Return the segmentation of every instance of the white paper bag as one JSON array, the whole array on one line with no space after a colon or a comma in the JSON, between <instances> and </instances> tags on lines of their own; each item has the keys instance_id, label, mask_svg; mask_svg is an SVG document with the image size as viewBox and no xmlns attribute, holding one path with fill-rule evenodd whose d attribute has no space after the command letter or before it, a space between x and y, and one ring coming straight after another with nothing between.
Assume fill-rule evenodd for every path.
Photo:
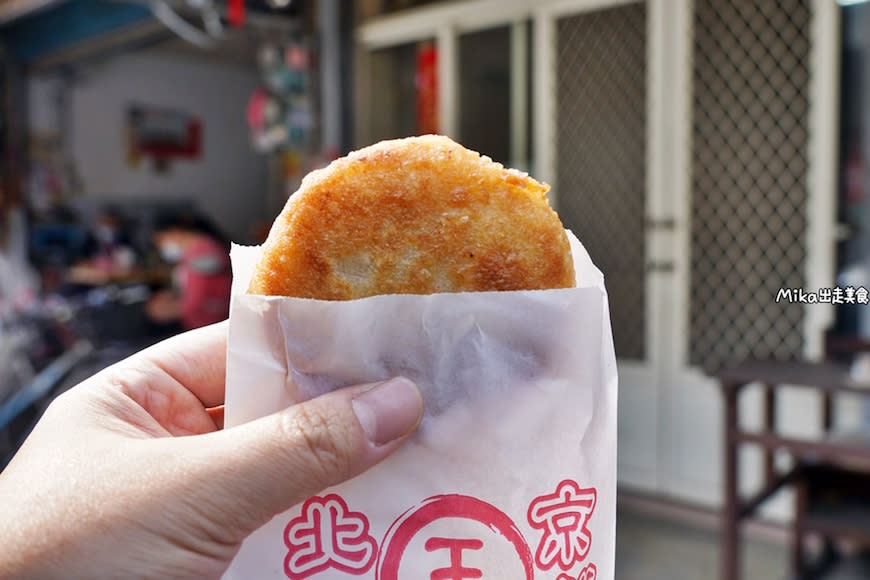
<instances>
[{"instance_id":1,"label":"white paper bag","mask_svg":"<svg viewBox=\"0 0 870 580\"><path fill-rule=\"evenodd\" d=\"M418 432L394 455L354 480L325 491L273 519L245 541L225 579L281 578L411 580L481 578L495 580L610 580L614 577L617 376L606 294L602 277L577 239L569 232L577 278L577 288L535 291L379 296L347 302L243 295L260 249L233 247L234 290L229 329L225 421L227 428L263 416L337 388L402 375L415 380L422 392L426 411Z\"/></svg>"}]
</instances>

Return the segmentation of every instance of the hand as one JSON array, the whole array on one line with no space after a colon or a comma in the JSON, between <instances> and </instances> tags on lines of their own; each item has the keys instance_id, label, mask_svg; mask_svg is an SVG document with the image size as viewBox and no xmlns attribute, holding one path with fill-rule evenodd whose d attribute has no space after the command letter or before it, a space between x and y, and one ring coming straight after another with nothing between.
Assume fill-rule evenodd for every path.
<instances>
[{"instance_id":1,"label":"hand","mask_svg":"<svg viewBox=\"0 0 870 580\"><path fill-rule=\"evenodd\" d=\"M420 423L423 402L416 387L406 379L350 387L291 407L279 413L222 431L227 326L223 323L179 335L114 365L55 399L0 478L0 576L43 578L197 578L218 577L225 571L245 537L276 515L318 492L361 473L393 452Z\"/></svg>"},{"instance_id":2,"label":"hand","mask_svg":"<svg viewBox=\"0 0 870 580\"><path fill-rule=\"evenodd\" d=\"M149 318L157 322L165 323L177 320L181 317L181 306L180 301L171 291L160 291L150 298L146 306L146 312Z\"/></svg>"}]
</instances>

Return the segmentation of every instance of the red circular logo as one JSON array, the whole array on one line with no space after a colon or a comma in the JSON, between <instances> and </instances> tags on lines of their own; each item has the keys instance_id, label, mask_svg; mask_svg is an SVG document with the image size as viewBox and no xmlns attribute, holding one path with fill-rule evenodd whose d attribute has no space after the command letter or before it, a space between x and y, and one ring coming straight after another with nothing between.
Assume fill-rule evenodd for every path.
<instances>
[{"instance_id":1,"label":"red circular logo","mask_svg":"<svg viewBox=\"0 0 870 580\"><path fill-rule=\"evenodd\" d=\"M414 537L427 526L438 520L449 518L464 519L481 523L507 540L517 555L525 572L526 580L534 580L533 558L529 547L518 528L506 514L487 502L468 496L453 494L431 497L402 514L391 526L382 542L376 569L376 580L398 580L399 567L406 550ZM440 578L480 578L479 570L463 567L461 563L462 552L466 550L480 550L484 543L477 539L444 538L434 537L425 542L425 551L449 550L451 567L442 569Z\"/></svg>"}]
</instances>

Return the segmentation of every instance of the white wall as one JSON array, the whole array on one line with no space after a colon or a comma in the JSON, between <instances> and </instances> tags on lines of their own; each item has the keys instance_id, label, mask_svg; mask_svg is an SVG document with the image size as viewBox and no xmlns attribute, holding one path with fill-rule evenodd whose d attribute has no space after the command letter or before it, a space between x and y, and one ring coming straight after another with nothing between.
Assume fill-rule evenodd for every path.
<instances>
[{"instance_id":1,"label":"white wall","mask_svg":"<svg viewBox=\"0 0 870 580\"><path fill-rule=\"evenodd\" d=\"M87 194L121 200L125 197L193 198L235 240L247 240L256 221L273 218L266 213L267 161L249 147L245 112L247 100L259 81L255 71L198 60L143 53L119 56L83 71L82 77L74 82L70 99L70 149ZM162 174L154 171L149 161L134 169L126 164L125 122L127 106L132 103L175 108L199 116L203 123L203 151L200 159L173 161L168 172ZM57 132L60 122L54 100L54 89L59 83L58 78L42 76L30 79L30 128L36 132Z\"/></svg>"}]
</instances>

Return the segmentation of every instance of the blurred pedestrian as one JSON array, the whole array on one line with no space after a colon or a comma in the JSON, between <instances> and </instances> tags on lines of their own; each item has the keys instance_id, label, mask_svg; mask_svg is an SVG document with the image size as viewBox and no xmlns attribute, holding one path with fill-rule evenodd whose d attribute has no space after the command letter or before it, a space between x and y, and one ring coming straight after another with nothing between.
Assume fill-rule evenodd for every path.
<instances>
[{"instance_id":1,"label":"blurred pedestrian","mask_svg":"<svg viewBox=\"0 0 870 580\"><path fill-rule=\"evenodd\" d=\"M132 274L137 265L138 257L131 241L125 231L124 219L116 208L108 206L100 210L90 233L85 241L82 259L70 267L66 277L69 283L90 286L99 286L110 282L122 280Z\"/></svg>"},{"instance_id":2,"label":"blurred pedestrian","mask_svg":"<svg viewBox=\"0 0 870 580\"><path fill-rule=\"evenodd\" d=\"M163 324L177 323L181 329L188 330L221 321L228 317L232 277L229 256L229 245L214 225L203 216L185 212L166 212L156 218L154 228L153 241L163 260L172 265L172 288L160 291L153 296L147 306L148 315L153 321Z\"/></svg>"}]
</instances>

